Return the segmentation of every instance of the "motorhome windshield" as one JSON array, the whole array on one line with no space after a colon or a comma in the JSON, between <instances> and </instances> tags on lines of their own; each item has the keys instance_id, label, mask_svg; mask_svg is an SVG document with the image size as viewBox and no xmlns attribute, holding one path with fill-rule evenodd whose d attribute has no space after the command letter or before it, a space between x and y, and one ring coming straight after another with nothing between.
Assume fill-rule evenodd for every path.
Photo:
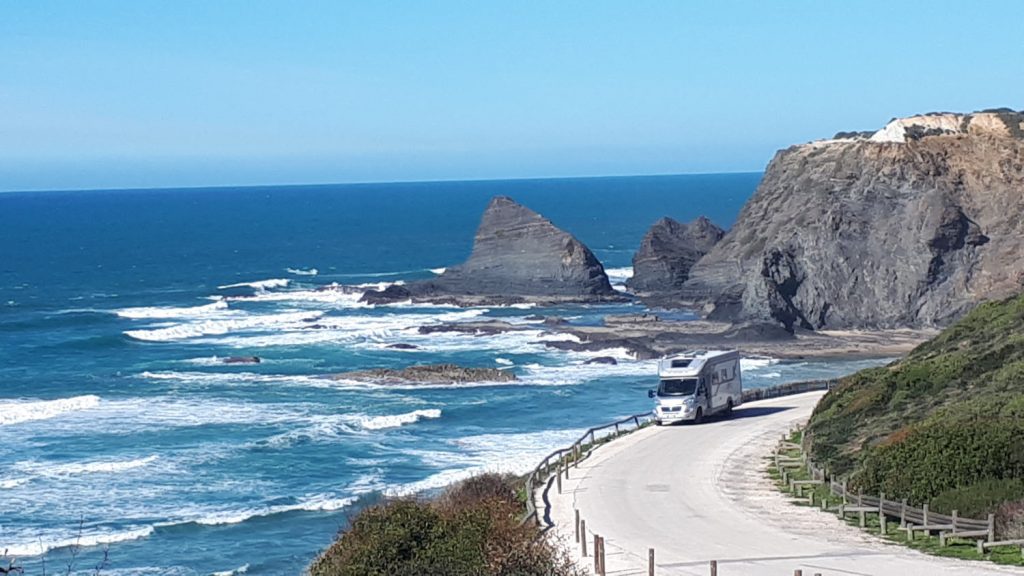
<instances>
[{"instance_id":1,"label":"motorhome windshield","mask_svg":"<svg viewBox=\"0 0 1024 576\"><path fill-rule=\"evenodd\" d=\"M686 396L693 395L696 389L698 380L695 378L687 378L685 379L665 379L661 380L658 391L658 395L663 396Z\"/></svg>"}]
</instances>

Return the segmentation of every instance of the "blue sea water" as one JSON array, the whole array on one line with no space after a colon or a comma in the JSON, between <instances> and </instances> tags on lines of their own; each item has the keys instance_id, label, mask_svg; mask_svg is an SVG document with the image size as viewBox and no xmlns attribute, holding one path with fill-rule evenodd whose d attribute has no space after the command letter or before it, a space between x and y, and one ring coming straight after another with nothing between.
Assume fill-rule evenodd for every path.
<instances>
[{"instance_id":1,"label":"blue sea water","mask_svg":"<svg viewBox=\"0 0 1024 576\"><path fill-rule=\"evenodd\" d=\"M358 305L358 291L322 290L324 286L359 286L425 278L468 256L479 216L491 196L504 193L539 211L589 245L618 282L627 277L632 254L650 223L666 214L684 221L703 214L725 227L732 224L760 174L472 182L0 194L0 461L0 549L21 558L29 573L67 564L74 542L84 545L74 568L86 574L110 544L108 574L297 574L332 539L358 504L385 494L412 494L485 470L523 472L553 448L566 444L589 426L648 409L654 367L613 350L588 355L546 348L542 340L565 338L529 321L530 314L559 314L579 323L599 323L604 314L644 310L640 305L567 306L554 309ZM453 386L380 386L323 377L347 370L440 362L510 369L521 379L509 384L478 383ZM757 386L845 374L875 361L780 361L753 359L744 361L746 385ZM485 337L453 334L419 335L418 326L499 316L529 326L529 331ZM618 366L583 365L589 356L618 355ZM223 364L228 356L260 356L255 365ZM414 344L414 351L388 348L395 343Z\"/></svg>"}]
</instances>

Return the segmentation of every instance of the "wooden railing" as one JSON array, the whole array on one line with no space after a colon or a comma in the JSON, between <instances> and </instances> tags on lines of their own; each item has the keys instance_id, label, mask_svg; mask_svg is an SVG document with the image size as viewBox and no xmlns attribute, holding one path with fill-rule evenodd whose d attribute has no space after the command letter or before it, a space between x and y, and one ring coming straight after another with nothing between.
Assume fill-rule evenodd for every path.
<instances>
[{"instance_id":1,"label":"wooden railing","mask_svg":"<svg viewBox=\"0 0 1024 576\"><path fill-rule=\"evenodd\" d=\"M639 429L653 420L652 411L633 415L605 425L589 428L570 446L558 449L549 454L528 474L525 482L526 502L526 511L520 523L532 521L536 523L550 525L550 520L541 516L536 505L536 487L542 484L547 484L553 472L558 473L555 477L560 489L562 471L567 470L569 466L576 466L580 460L586 457L596 446L621 434ZM551 485L547 485L543 491L542 497L547 501L547 490Z\"/></svg>"},{"instance_id":2,"label":"wooden railing","mask_svg":"<svg viewBox=\"0 0 1024 576\"><path fill-rule=\"evenodd\" d=\"M994 515L990 513L986 519L973 519L960 516L955 509L948 515L931 511L927 502L917 507L908 504L906 498L899 501L886 498L885 493L875 496L849 490L847 480L834 478L827 471L808 458L803 446L792 442L784 434L774 454L774 465L785 487L797 498L804 498L805 489L811 488L807 497L809 506L820 505L821 509L834 512L844 519L850 514L856 514L859 518L859 525L864 529L868 514L877 514L880 534L884 536L888 534L890 521L898 521L898 529L906 531L907 539L913 540L916 532L938 533L940 547L945 547L951 539L976 540L979 555L983 554L986 549L999 546L1020 546L1024 556L1024 540L997 541L996 536ZM838 500L834 505L824 498L815 503L815 490L817 486L827 487L829 497ZM809 479L796 479L791 476L798 470L805 472ZM795 458L792 453L800 453Z\"/></svg>"}]
</instances>

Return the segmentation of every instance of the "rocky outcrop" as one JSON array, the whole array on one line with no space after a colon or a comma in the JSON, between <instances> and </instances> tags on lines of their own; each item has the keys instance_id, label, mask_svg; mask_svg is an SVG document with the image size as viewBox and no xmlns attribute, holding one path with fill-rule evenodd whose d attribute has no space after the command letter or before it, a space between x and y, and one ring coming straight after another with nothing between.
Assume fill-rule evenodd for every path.
<instances>
[{"instance_id":1,"label":"rocky outcrop","mask_svg":"<svg viewBox=\"0 0 1024 576\"><path fill-rule=\"evenodd\" d=\"M463 367L451 364L440 364L438 365L419 365L401 369L395 369L383 368L349 372L332 375L331 378L337 380L349 379L354 380L415 382L432 384L445 383L490 382L509 382L518 380L516 375L509 371L490 368L475 368Z\"/></svg>"},{"instance_id":2,"label":"rocky outcrop","mask_svg":"<svg viewBox=\"0 0 1024 576\"><path fill-rule=\"evenodd\" d=\"M935 114L895 120L871 137L859 135L795 146L777 153L753 197L747 202L732 230L692 268L682 293L689 302L705 305L711 319L778 321L787 328L912 327L943 325L958 317L981 300L1008 296L1024 289L1024 119L1024 115L1005 110L964 115Z\"/></svg>"},{"instance_id":3,"label":"rocky outcrop","mask_svg":"<svg viewBox=\"0 0 1024 576\"><path fill-rule=\"evenodd\" d=\"M627 287L638 293L663 292L677 292L689 277L690 269L722 239L724 231L703 216L686 225L667 217L657 221L646 233L637 252L633 258L633 275L626 283Z\"/></svg>"},{"instance_id":4,"label":"rocky outcrop","mask_svg":"<svg viewBox=\"0 0 1024 576\"><path fill-rule=\"evenodd\" d=\"M587 247L570 234L556 227L544 217L504 196L492 198L485 211L476 234L471 255L463 264L451 267L434 279L405 285L401 294L388 294L384 291L371 291L364 294L363 301L374 303L387 303L392 297L404 300L409 298L456 301L463 297L478 298L471 302L518 301L533 298L550 298L565 301L591 301L617 298L601 264Z\"/></svg>"}]
</instances>

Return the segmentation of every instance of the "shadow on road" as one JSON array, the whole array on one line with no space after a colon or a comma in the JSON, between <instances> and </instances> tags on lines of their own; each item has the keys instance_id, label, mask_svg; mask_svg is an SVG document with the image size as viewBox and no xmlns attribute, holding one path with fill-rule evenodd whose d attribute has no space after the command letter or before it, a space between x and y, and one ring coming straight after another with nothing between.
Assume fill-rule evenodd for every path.
<instances>
[{"instance_id":1,"label":"shadow on road","mask_svg":"<svg viewBox=\"0 0 1024 576\"><path fill-rule=\"evenodd\" d=\"M764 407L742 407L734 409L731 419L736 419L765 416L793 409L795 407L785 406L766 406ZM715 420L724 419L720 417L716 417Z\"/></svg>"}]
</instances>

